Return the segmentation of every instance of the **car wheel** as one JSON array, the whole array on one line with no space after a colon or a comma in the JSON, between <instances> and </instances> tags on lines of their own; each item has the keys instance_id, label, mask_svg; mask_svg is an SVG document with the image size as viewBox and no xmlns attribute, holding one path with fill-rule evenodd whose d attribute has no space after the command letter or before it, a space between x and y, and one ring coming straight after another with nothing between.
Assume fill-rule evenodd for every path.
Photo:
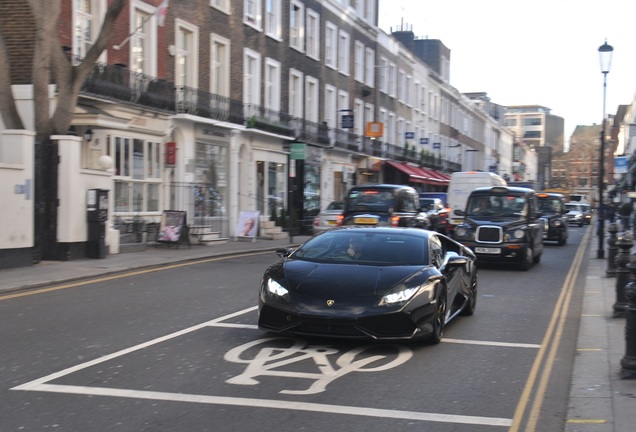
<instances>
[{"instance_id":1,"label":"car wheel","mask_svg":"<svg viewBox=\"0 0 636 432\"><path fill-rule=\"evenodd\" d=\"M565 245L567 241L567 236L564 232L563 234L562 232L561 237L558 242L558 245L561 246Z\"/></svg>"},{"instance_id":2,"label":"car wheel","mask_svg":"<svg viewBox=\"0 0 636 432\"><path fill-rule=\"evenodd\" d=\"M442 339L445 325L446 313L446 291L441 284L438 290L438 295L436 301L434 313L432 321L432 332L427 341L432 344L439 344Z\"/></svg>"},{"instance_id":3,"label":"car wheel","mask_svg":"<svg viewBox=\"0 0 636 432\"><path fill-rule=\"evenodd\" d=\"M472 282L470 291L464 308L461 313L462 316L472 316L475 312L477 297L477 289L478 285L477 280L477 275L475 274Z\"/></svg>"},{"instance_id":4,"label":"car wheel","mask_svg":"<svg viewBox=\"0 0 636 432\"><path fill-rule=\"evenodd\" d=\"M533 263L536 264L540 263L542 255L542 253L539 253L539 254L533 257Z\"/></svg>"},{"instance_id":5,"label":"car wheel","mask_svg":"<svg viewBox=\"0 0 636 432\"><path fill-rule=\"evenodd\" d=\"M525 255L520 263L520 269L523 271L528 271L532 265L534 258L534 253L532 249L533 248L527 247Z\"/></svg>"}]
</instances>

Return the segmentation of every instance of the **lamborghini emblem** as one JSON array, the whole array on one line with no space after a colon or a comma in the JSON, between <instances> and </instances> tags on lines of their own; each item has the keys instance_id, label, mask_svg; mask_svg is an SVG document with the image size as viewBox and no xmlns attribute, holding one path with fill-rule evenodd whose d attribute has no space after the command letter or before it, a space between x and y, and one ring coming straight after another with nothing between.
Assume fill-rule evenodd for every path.
<instances>
[{"instance_id":1,"label":"lamborghini emblem","mask_svg":"<svg viewBox=\"0 0 636 432\"><path fill-rule=\"evenodd\" d=\"M329 306L330 307L334 305L335 301L333 300L327 300L327 306Z\"/></svg>"}]
</instances>

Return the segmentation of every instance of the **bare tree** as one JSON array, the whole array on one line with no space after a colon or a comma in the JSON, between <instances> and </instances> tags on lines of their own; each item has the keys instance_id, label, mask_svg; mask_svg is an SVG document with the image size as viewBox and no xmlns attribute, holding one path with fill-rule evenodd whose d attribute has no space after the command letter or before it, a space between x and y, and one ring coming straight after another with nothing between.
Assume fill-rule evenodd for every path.
<instances>
[{"instance_id":1,"label":"bare tree","mask_svg":"<svg viewBox=\"0 0 636 432\"><path fill-rule=\"evenodd\" d=\"M98 37L84 58L78 64L73 64L60 45L58 35L58 24L61 8L61 2L57 0L24 0L30 7L35 23L35 33L32 75L34 112L36 139L43 142L54 134L65 134L70 126L81 88L97 60L106 47L113 31L116 19L127 3L127 0L111 0ZM11 89L9 56L2 33L0 36L0 113L8 129L24 129L24 123L18 113ZM50 115L49 83L57 84L57 99L54 113Z\"/></svg>"}]
</instances>

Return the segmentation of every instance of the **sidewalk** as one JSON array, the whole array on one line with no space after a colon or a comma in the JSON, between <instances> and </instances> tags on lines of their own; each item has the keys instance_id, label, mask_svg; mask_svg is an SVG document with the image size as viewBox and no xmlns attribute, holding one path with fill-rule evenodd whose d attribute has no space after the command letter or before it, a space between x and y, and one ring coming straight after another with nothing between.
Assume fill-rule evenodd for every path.
<instances>
[{"instance_id":1,"label":"sidewalk","mask_svg":"<svg viewBox=\"0 0 636 432\"><path fill-rule=\"evenodd\" d=\"M596 259L598 240L597 236L592 236L588 248L588 254L583 264L587 269L585 280L583 305L571 388L568 414L564 432L627 432L636 430L636 371L626 371L621 368L621 360L626 353L625 330L625 318L613 318L613 305L616 299L615 288L616 279L606 277L607 259ZM64 262L46 261L30 267L4 270L0 271L0 295L15 291L125 272L136 269L154 267L205 258L257 251L270 251L299 244L306 240L308 236L295 236L285 240L229 240L224 243L205 246L196 245L173 248L149 246L145 251L112 255L102 259L83 259Z\"/></svg>"},{"instance_id":2,"label":"sidewalk","mask_svg":"<svg viewBox=\"0 0 636 432\"><path fill-rule=\"evenodd\" d=\"M621 360L626 354L625 317L613 318L613 306L616 301L616 277L606 278L608 250L605 248L605 259L597 259L598 236L594 235L590 239L587 257L582 264L587 270L584 285L584 294L577 346L577 353L574 365L565 432L627 432L636 430L636 371L628 371L621 368Z\"/></svg>"},{"instance_id":3,"label":"sidewalk","mask_svg":"<svg viewBox=\"0 0 636 432\"><path fill-rule=\"evenodd\" d=\"M0 294L11 291L35 288L42 286L76 281L94 277L120 273L141 268L150 268L170 264L190 261L202 258L229 255L260 250L272 252L273 262L277 258L273 253L277 249L301 244L310 236L294 236L284 240L275 240L255 239L255 242L244 238L237 242L230 238L226 241L207 245L182 245L178 247L162 245L158 247L149 244L145 251L109 255L102 259L93 259L89 258L66 261L44 261L29 267L0 270Z\"/></svg>"}]
</instances>

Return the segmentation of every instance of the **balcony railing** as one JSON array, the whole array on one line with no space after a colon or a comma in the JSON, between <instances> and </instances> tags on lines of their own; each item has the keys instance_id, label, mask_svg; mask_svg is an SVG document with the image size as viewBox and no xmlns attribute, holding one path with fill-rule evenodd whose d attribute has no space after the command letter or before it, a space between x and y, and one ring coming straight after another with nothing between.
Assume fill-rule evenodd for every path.
<instances>
[{"instance_id":1,"label":"balcony railing","mask_svg":"<svg viewBox=\"0 0 636 432\"><path fill-rule=\"evenodd\" d=\"M253 104L245 104L238 100L186 86L176 86L171 82L131 71L120 65L96 64L82 87L82 92L116 101L120 101L173 113L192 115L240 125L288 137L314 145L331 148L400 161L405 161L448 172L461 171L461 164L445 160L429 154L423 155L414 150L378 140L374 140L352 133L348 130L330 128L324 123L318 123Z\"/></svg>"}]
</instances>

